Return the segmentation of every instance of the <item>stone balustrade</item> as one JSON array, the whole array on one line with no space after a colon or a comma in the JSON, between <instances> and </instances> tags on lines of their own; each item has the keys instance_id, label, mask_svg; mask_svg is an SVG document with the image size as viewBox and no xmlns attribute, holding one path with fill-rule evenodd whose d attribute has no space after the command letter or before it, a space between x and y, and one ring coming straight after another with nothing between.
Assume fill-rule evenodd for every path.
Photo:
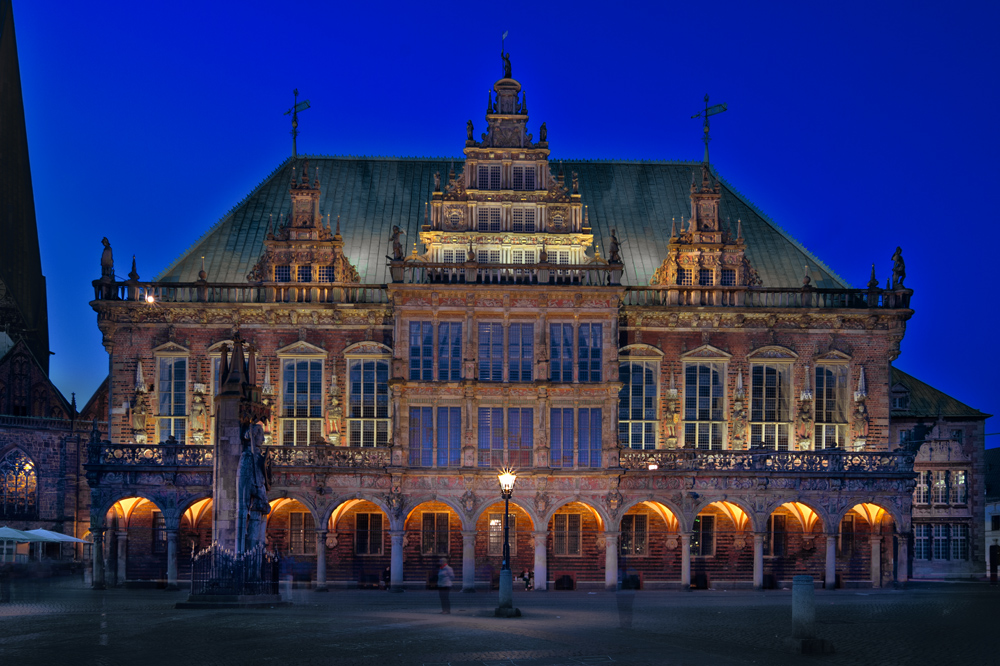
<instances>
[{"instance_id":1,"label":"stone balustrade","mask_svg":"<svg viewBox=\"0 0 1000 666\"><path fill-rule=\"evenodd\" d=\"M839 473L912 473L913 455L908 452L852 452L837 450L809 451L732 450L706 451L683 449L640 450L622 449L620 456L620 467L629 470L696 472L733 472L744 471L764 473Z\"/></svg>"}]
</instances>

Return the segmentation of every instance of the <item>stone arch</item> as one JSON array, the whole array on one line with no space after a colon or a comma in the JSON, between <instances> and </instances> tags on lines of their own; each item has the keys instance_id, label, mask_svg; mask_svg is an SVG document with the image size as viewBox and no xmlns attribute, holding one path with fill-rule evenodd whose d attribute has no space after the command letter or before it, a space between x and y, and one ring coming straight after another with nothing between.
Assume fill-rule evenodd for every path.
<instances>
[{"instance_id":1,"label":"stone arch","mask_svg":"<svg viewBox=\"0 0 1000 666\"><path fill-rule=\"evenodd\" d=\"M389 529L399 529L391 526L393 523L393 514L381 495L359 492L339 496L333 501L324 506L321 513L322 518L318 524L326 525L328 529L335 513L339 514L343 506L349 502L356 501L365 501L370 502L378 507L389 519L390 525Z\"/></svg>"},{"instance_id":2,"label":"stone arch","mask_svg":"<svg viewBox=\"0 0 1000 666\"><path fill-rule=\"evenodd\" d=\"M902 520L891 503L881 503L877 501L869 500L858 502L847 507L840 512L837 519L837 527L845 516L852 511L860 515L871 525L876 520L880 521L884 516L888 516L892 521L897 531L901 532L906 531L903 527L909 528L909 521Z\"/></svg>"},{"instance_id":3,"label":"stone arch","mask_svg":"<svg viewBox=\"0 0 1000 666\"><path fill-rule=\"evenodd\" d=\"M510 501L511 507L516 506L528 516L532 523L532 530L539 530L539 520L537 514L527 501L522 502L512 497ZM492 502L484 501L480 507L472 514L468 522L473 526L468 529L474 529L482 515L491 508L503 503L502 498L498 498Z\"/></svg>"},{"instance_id":4,"label":"stone arch","mask_svg":"<svg viewBox=\"0 0 1000 666\"><path fill-rule=\"evenodd\" d=\"M391 513L387 512L393 525L392 529L404 529L405 524L417 509L423 504L431 502L439 502L445 504L457 514L461 523L461 529L466 530L475 529L475 521L471 521L471 527L468 516L457 499L449 496L441 496L434 494L428 494L412 497L408 497L405 510L401 516L397 518Z\"/></svg>"},{"instance_id":5,"label":"stone arch","mask_svg":"<svg viewBox=\"0 0 1000 666\"><path fill-rule=\"evenodd\" d=\"M269 498L269 504L274 508L277 501L288 500L295 501L301 504L308 509L314 520L318 522L318 512L313 500L309 495L286 491L282 491L280 495L275 497ZM272 514L269 514L266 519L269 523Z\"/></svg>"},{"instance_id":6,"label":"stone arch","mask_svg":"<svg viewBox=\"0 0 1000 666\"><path fill-rule=\"evenodd\" d=\"M671 501L656 497L649 497L644 499L640 498L632 498L623 505L618 520L619 526L622 517L631 509L640 505L645 504L654 509L673 531L680 531L685 523L685 518L683 512Z\"/></svg>"},{"instance_id":7,"label":"stone arch","mask_svg":"<svg viewBox=\"0 0 1000 666\"><path fill-rule=\"evenodd\" d=\"M151 502L165 517L168 513L164 510L168 503L162 498L158 497L154 494L129 490L124 490L111 496L113 499L106 500L99 507L98 505L96 515L92 508L92 526L95 516L99 521L98 527L103 528L108 527L105 523L107 514L120 502L124 500L136 499ZM127 515L125 516L126 526L128 521L128 517L137 506L137 504L128 507Z\"/></svg>"},{"instance_id":8,"label":"stone arch","mask_svg":"<svg viewBox=\"0 0 1000 666\"><path fill-rule=\"evenodd\" d=\"M723 496L703 498L693 509L690 514L685 515L684 530L689 531L693 530L695 518L705 509L714 504L718 503L723 510L733 521L739 528L745 531L760 531L764 528L762 522L767 520L765 515L763 521L759 520L760 515L748 503L741 499ZM741 517L732 507L738 509L744 515Z\"/></svg>"},{"instance_id":9,"label":"stone arch","mask_svg":"<svg viewBox=\"0 0 1000 666\"><path fill-rule=\"evenodd\" d=\"M597 520L599 527L603 530L608 530L610 525L614 522L599 503L588 498L582 498L578 496L573 496L560 500L544 515L544 524L540 520L538 524L546 525L546 530L554 515L562 508L568 504L573 503L580 503L592 512Z\"/></svg>"},{"instance_id":10,"label":"stone arch","mask_svg":"<svg viewBox=\"0 0 1000 666\"><path fill-rule=\"evenodd\" d=\"M804 533L813 533L817 524L822 524L821 533L825 533L829 530L830 521L826 511L820 504L816 505L797 499L792 501L782 502L770 507L768 517L774 513L778 508L785 508L796 518Z\"/></svg>"},{"instance_id":11,"label":"stone arch","mask_svg":"<svg viewBox=\"0 0 1000 666\"><path fill-rule=\"evenodd\" d=\"M181 519L190 512L189 520L194 520L193 525L196 525L211 510L212 504L212 492L209 490L203 492L197 493L183 499L177 505L178 518Z\"/></svg>"}]
</instances>

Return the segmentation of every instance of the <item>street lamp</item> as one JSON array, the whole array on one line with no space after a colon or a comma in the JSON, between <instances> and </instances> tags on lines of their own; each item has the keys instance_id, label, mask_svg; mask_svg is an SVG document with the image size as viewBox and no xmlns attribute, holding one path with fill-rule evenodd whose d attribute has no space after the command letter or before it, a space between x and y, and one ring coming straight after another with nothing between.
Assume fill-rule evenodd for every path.
<instances>
[{"instance_id":1,"label":"street lamp","mask_svg":"<svg viewBox=\"0 0 1000 666\"><path fill-rule=\"evenodd\" d=\"M499 585L499 606L494 613L498 617L513 617L522 615L519 610L513 607L512 590L512 572L510 566L509 527L509 501L512 495L516 477L515 471L509 468L503 468L498 475L498 480L504 502L503 529L503 555Z\"/></svg>"}]
</instances>

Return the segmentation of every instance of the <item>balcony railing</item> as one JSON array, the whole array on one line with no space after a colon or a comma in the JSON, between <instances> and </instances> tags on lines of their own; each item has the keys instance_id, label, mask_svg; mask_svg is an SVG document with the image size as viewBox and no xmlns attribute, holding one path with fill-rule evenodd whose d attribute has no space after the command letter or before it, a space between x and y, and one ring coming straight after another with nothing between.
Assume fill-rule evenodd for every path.
<instances>
[{"instance_id":1,"label":"balcony railing","mask_svg":"<svg viewBox=\"0 0 1000 666\"><path fill-rule=\"evenodd\" d=\"M292 303L371 304L388 302L387 293L384 285L324 282L240 283L229 284L200 282L190 283L144 282L103 282L99 280L93 282L96 301L129 301L152 304L163 303L225 303L229 304Z\"/></svg>"},{"instance_id":2,"label":"balcony railing","mask_svg":"<svg viewBox=\"0 0 1000 666\"><path fill-rule=\"evenodd\" d=\"M88 451L88 465L140 466L212 467L213 462L213 447L205 445L163 444L148 445L140 444L115 444L108 442L103 442L96 445L90 444Z\"/></svg>"},{"instance_id":3,"label":"balcony railing","mask_svg":"<svg viewBox=\"0 0 1000 666\"><path fill-rule=\"evenodd\" d=\"M830 450L794 452L776 451L717 451L669 450L639 450L623 449L620 455L620 467L631 470L735 472L742 471L771 473L775 472L798 473L911 473L913 466L913 456L905 453L852 452Z\"/></svg>"},{"instance_id":4,"label":"balcony railing","mask_svg":"<svg viewBox=\"0 0 1000 666\"><path fill-rule=\"evenodd\" d=\"M361 468L383 468L391 465L391 451L389 447L354 447L332 446L307 446L301 447L269 446L264 449L270 453L273 466L280 467L306 466L312 467Z\"/></svg>"},{"instance_id":5,"label":"balcony railing","mask_svg":"<svg viewBox=\"0 0 1000 666\"><path fill-rule=\"evenodd\" d=\"M447 284L565 285L596 286L619 286L623 268L622 264L556 264L552 263L536 264L507 264L470 262L462 263L440 263L402 261L389 263L393 283L428 284L442 283Z\"/></svg>"},{"instance_id":6,"label":"balcony railing","mask_svg":"<svg viewBox=\"0 0 1000 666\"><path fill-rule=\"evenodd\" d=\"M623 300L623 305L648 307L669 306L722 306L752 308L812 308L823 309L908 308L912 290L906 289L887 290L877 289L829 289L807 288L792 289L752 287L693 286L667 285L669 286L627 287Z\"/></svg>"}]
</instances>

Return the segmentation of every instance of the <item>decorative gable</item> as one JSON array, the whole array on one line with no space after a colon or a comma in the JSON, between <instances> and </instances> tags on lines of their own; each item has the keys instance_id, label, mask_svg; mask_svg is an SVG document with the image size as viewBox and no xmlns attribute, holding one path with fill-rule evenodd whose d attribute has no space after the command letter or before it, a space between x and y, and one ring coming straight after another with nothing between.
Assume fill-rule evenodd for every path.
<instances>
[{"instance_id":1,"label":"decorative gable","mask_svg":"<svg viewBox=\"0 0 1000 666\"><path fill-rule=\"evenodd\" d=\"M392 349L386 345L372 341L363 341L351 345L344 349L343 355L350 355L355 357L360 356L392 357Z\"/></svg>"},{"instance_id":2,"label":"decorative gable","mask_svg":"<svg viewBox=\"0 0 1000 666\"><path fill-rule=\"evenodd\" d=\"M814 356L814 361L818 363L845 363L850 362L851 356L838 350L830 350L830 351Z\"/></svg>"},{"instance_id":3,"label":"decorative gable","mask_svg":"<svg viewBox=\"0 0 1000 666\"><path fill-rule=\"evenodd\" d=\"M619 357L627 357L632 358L645 357L658 360L662 358L664 354L661 350L653 346L646 344L637 343L623 347L619 349Z\"/></svg>"},{"instance_id":4,"label":"decorative gable","mask_svg":"<svg viewBox=\"0 0 1000 666\"><path fill-rule=\"evenodd\" d=\"M190 354L190 350L176 343L171 341L154 348L153 351L154 355L186 355Z\"/></svg>"},{"instance_id":5,"label":"decorative gable","mask_svg":"<svg viewBox=\"0 0 1000 666\"><path fill-rule=\"evenodd\" d=\"M320 347L304 341L298 341L277 350L276 355L280 357L289 356L327 356L327 351Z\"/></svg>"},{"instance_id":6,"label":"decorative gable","mask_svg":"<svg viewBox=\"0 0 1000 666\"><path fill-rule=\"evenodd\" d=\"M681 354L681 359L706 359L724 361L728 361L732 355L711 345L705 344L691 351Z\"/></svg>"},{"instance_id":7,"label":"decorative gable","mask_svg":"<svg viewBox=\"0 0 1000 666\"><path fill-rule=\"evenodd\" d=\"M759 348L751 352L747 357L753 360L778 360L793 361L797 359L799 355L790 349L781 346L773 345L768 345Z\"/></svg>"}]
</instances>

